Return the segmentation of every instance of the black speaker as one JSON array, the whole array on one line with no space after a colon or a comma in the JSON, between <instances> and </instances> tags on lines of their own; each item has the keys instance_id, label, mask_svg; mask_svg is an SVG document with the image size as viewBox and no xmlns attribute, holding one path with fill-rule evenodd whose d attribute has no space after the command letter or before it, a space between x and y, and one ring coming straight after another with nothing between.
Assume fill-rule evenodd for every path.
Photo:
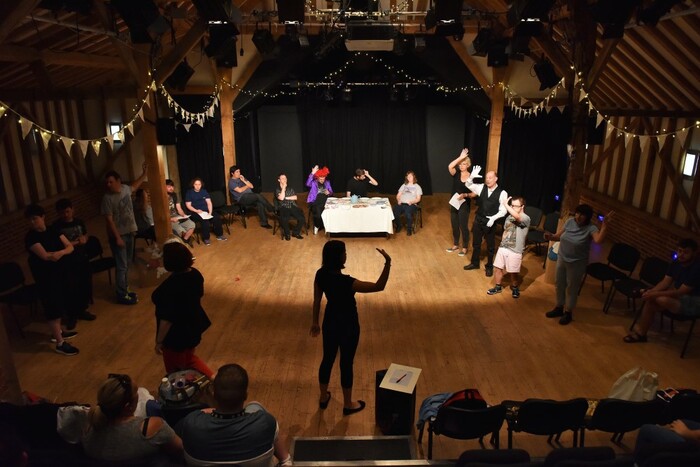
<instances>
[{"instance_id":1,"label":"black speaker","mask_svg":"<svg viewBox=\"0 0 700 467\"><path fill-rule=\"evenodd\" d=\"M166 84L172 88L180 90L184 90L187 83L194 73L194 69L189 66L186 60L183 60L175 69L171 74L166 80Z\"/></svg>"},{"instance_id":2,"label":"black speaker","mask_svg":"<svg viewBox=\"0 0 700 467\"><path fill-rule=\"evenodd\" d=\"M115 8L129 28L132 43L152 43L153 39L150 34L148 28L159 19L160 15L158 8L152 0L143 0L136 2L129 0L111 0L111 5Z\"/></svg>"},{"instance_id":3,"label":"black speaker","mask_svg":"<svg viewBox=\"0 0 700 467\"><path fill-rule=\"evenodd\" d=\"M209 25L209 43L205 48L205 52L210 58L215 58L219 67L226 67L231 68L237 66L237 37L239 32L235 25L231 23L226 23L222 24L213 24Z\"/></svg>"},{"instance_id":4,"label":"black speaker","mask_svg":"<svg viewBox=\"0 0 700 467\"><path fill-rule=\"evenodd\" d=\"M304 23L305 17L305 0L277 0L278 19L279 23L292 22Z\"/></svg>"},{"instance_id":5,"label":"black speaker","mask_svg":"<svg viewBox=\"0 0 700 467\"><path fill-rule=\"evenodd\" d=\"M415 418L416 396L415 388L411 394L380 388L381 382L386 374L387 370L380 370L376 372L375 397L375 422L384 435L407 435L411 434Z\"/></svg>"},{"instance_id":6,"label":"black speaker","mask_svg":"<svg viewBox=\"0 0 700 467\"><path fill-rule=\"evenodd\" d=\"M508 64L508 56L506 52L506 47L503 45L495 45L490 48L488 52L487 61L487 66L496 68L501 67L506 67Z\"/></svg>"},{"instance_id":7,"label":"black speaker","mask_svg":"<svg viewBox=\"0 0 700 467\"><path fill-rule=\"evenodd\" d=\"M586 139L586 143L590 145L600 145L604 144L606 129L607 122L603 120L600 125L596 127L597 120L595 116L588 117Z\"/></svg>"},{"instance_id":8,"label":"black speaker","mask_svg":"<svg viewBox=\"0 0 700 467\"><path fill-rule=\"evenodd\" d=\"M252 41L262 56L263 55L269 55L273 53L275 49L275 41L270 31L266 29L256 29L252 36Z\"/></svg>"},{"instance_id":9,"label":"black speaker","mask_svg":"<svg viewBox=\"0 0 700 467\"><path fill-rule=\"evenodd\" d=\"M176 135L175 121L174 118L159 118L156 123L156 133L158 144L163 145L175 145L177 140Z\"/></svg>"}]
</instances>

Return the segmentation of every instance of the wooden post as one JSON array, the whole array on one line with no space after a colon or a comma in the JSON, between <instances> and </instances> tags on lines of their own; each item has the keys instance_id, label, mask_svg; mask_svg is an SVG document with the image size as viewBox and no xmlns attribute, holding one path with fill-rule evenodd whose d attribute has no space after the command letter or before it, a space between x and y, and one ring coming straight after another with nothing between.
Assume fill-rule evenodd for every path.
<instances>
[{"instance_id":1,"label":"wooden post","mask_svg":"<svg viewBox=\"0 0 700 467\"><path fill-rule=\"evenodd\" d=\"M500 146L505 101L503 80L506 72L506 68L493 68L493 87L491 90L491 116L489 126L489 135L486 168L484 171L484 176L486 171L497 171L498 167Z\"/></svg>"},{"instance_id":2,"label":"wooden post","mask_svg":"<svg viewBox=\"0 0 700 467\"><path fill-rule=\"evenodd\" d=\"M231 87L224 85L221 90L219 103L221 116L221 126L223 146L224 168L226 174L224 178L228 180L229 176L228 171L229 167L236 163L235 138L235 134L233 114L233 102L238 93ZM230 77L231 73L229 69L219 68L218 71L219 76L223 76L225 73L228 74L227 82L230 82Z\"/></svg>"}]
</instances>

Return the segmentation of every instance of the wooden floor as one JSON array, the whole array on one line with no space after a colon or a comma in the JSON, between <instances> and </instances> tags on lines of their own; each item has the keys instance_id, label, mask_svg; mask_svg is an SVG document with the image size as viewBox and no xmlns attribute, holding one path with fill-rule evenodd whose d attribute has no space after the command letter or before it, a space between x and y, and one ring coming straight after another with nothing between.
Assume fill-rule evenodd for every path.
<instances>
[{"instance_id":1,"label":"wooden floor","mask_svg":"<svg viewBox=\"0 0 700 467\"><path fill-rule=\"evenodd\" d=\"M625 371L639 365L659 373L660 387L700 387L700 341L694 336L686 359L678 358L686 328L678 326L675 334L651 332L649 344L627 345L621 341L631 320L622 298L615 302L610 315L603 315L600 284L590 280L584 287L573 324L563 327L543 316L553 306L554 286L545 282L542 259L529 250L525 255L522 297L515 301L508 292L492 297L485 293L492 283L481 271L463 271L467 259L444 251L451 243L447 195L424 196L424 227L410 238L403 233L389 238L347 238L347 273L360 279L375 280L384 262L374 248L385 248L394 259L387 289L382 293L357 296L362 332L355 364L355 396L368 402L366 411L343 418L338 371L334 369L330 389L334 398L326 411L318 411L317 368L321 358L321 339L310 337L313 274L320 265L324 235L284 241L259 227L256 217L250 217L247 230L236 221L228 241L195 247L196 265L205 277L204 306L213 323L197 352L213 369L233 361L246 367L251 379L250 398L261 401L278 419L282 430L290 439L296 436L379 435L374 423L374 373L393 362L423 368L417 389L418 402L430 394L476 387L489 403L532 397L563 399L581 396L592 398L605 397L614 381ZM71 400L94 403L97 388L109 372L127 373L153 391L165 371L161 359L153 350L155 322L150 296L156 282L153 271L142 275L135 270L131 280L141 299L134 307L113 305L113 291L104 273L96 277L96 299L91 311L99 317L95 322L79 322L80 335L72 341L82 351L76 358L54 354L46 327L37 317L26 326L27 340L20 339L9 321L7 326L22 387L57 402ZM435 458L455 458L463 449L479 447L477 441L457 441L436 437ZM514 445L541 456L550 451L545 438L516 433ZM587 445L610 445L606 434L588 433ZM104 237L102 220L90 221L92 232ZM563 445L571 446L571 436L562 436ZM628 448L633 445L634 435L624 438ZM502 430L502 444L506 441L506 429ZM600 258L605 251L594 250Z\"/></svg>"}]
</instances>

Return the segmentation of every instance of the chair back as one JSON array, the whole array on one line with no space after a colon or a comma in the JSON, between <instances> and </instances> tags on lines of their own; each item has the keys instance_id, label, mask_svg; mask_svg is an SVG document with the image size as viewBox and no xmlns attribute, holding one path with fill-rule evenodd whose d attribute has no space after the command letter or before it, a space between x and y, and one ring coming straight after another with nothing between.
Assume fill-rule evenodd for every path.
<instances>
[{"instance_id":1,"label":"chair back","mask_svg":"<svg viewBox=\"0 0 700 467\"><path fill-rule=\"evenodd\" d=\"M212 207L214 210L222 207L227 205L225 196L223 192L218 190L209 192L210 198L212 203Z\"/></svg>"},{"instance_id":2,"label":"chair back","mask_svg":"<svg viewBox=\"0 0 700 467\"><path fill-rule=\"evenodd\" d=\"M685 393L681 392L672 398L669 404L669 422L678 419L689 419L700 422L700 394L696 393Z\"/></svg>"},{"instance_id":3,"label":"chair back","mask_svg":"<svg viewBox=\"0 0 700 467\"><path fill-rule=\"evenodd\" d=\"M526 205L524 209L524 213L530 218L530 229L534 229L538 227L543 217L543 213L541 209L537 207Z\"/></svg>"},{"instance_id":4,"label":"chair back","mask_svg":"<svg viewBox=\"0 0 700 467\"><path fill-rule=\"evenodd\" d=\"M516 431L522 431L533 434L544 435L558 434L567 430L578 431L584 424L584 418L588 408L588 401L584 398L578 398L565 401L560 401L536 399L527 399L519 406L516 422Z\"/></svg>"},{"instance_id":5,"label":"chair back","mask_svg":"<svg viewBox=\"0 0 700 467\"><path fill-rule=\"evenodd\" d=\"M24 273L18 263L14 262L5 262L0 264L0 295L13 290L23 285L25 281Z\"/></svg>"},{"instance_id":6,"label":"chair back","mask_svg":"<svg viewBox=\"0 0 700 467\"><path fill-rule=\"evenodd\" d=\"M103 252L103 248L100 241L97 237L93 236L89 236L86 243L85 248L87 255L89 260L102 256Z\"/></svg>"},{"instance_id":7,"label":"chair back","mask_svg":"<svg viewBox=\"0 0 700 467\"><path fill-rule=\"evenodd\" d=\"M663 407L663 403L655 399L650 401L643 401L639 402L610 398L606 398L599 401L587 427L592 430L598 430L613 433L624 433L635 430L645 424L656 424L662 422Z\"/></svg>"},{"instance_id":8,"label":"chair back","mask_svg":"<svg viewBox=\"0 0 700 467\"><path fill-rule=\"evenodd\" d=\"M623 271L627 271L630 273L634 270L640 257L640 253L638 249L626 243L615 243L612 248L608 256L608 263Z\"/></svg>"},{"instance_id":9,"label":"chair back","mask_svg":"<svg viewBox=\"0 0 700 467\"><path fill-rule=\"evenodd\" d=\"M615 452L610 446L602 446L600 447L579 447L554 449L547 455L544 461L544 467L566 466L611 465L616 465L614 462L616 457Z\"/></svg>"},{"instance_id":10,"label":"chair back","mask_svg":"<svg viewBox=\"0 0 700 467\"><path fill-rule=\"evenodd\" d=\"M206 467L224 465L228 466L251 467L272 467L276 464L274 461L274 447L271 447L268 451L254 458L241 461L232 461L228 462L224 461L213 461L211 462L194 458L185 451L184 456L187 465L190 466Z\"/></svg>"},{"instance_id":11,"label":"chair back","mask_svg":"<svg viewBox=\"0 0 700 467\"><path fill-rule=\"evenodd\" d=\"M544 231L552 233L556 233L558 227L560 216L560 212L554 211L555 212L548 213L545 217L544 225L543 227Z\"/></svg>"},{"instance_id":12,"label":"chair back","mask_svg":"<svg viewBox=\"0 0 700 467\"><path fill-rule=\"evenodd\" d=\"M649 285L655 285L661 281L664 278L669 266L668 262L656 257L649 257L644 260L639 275L639 280Z\"/></svg>"},{"instance_id":13,"label":"chair back","mask_svg":"<svg viewBox=\"0 0 700 467\"><path fill-rule=\"evenodd\" d=\"M453 406L443 407L440 408L433 424L433 433L445 436L456 439L471 439L480 438L490 433L498 432L504 422L506 410L505 406L499 404L488 408L472 410L458 408Z\"/></svg>"}]
</instances>

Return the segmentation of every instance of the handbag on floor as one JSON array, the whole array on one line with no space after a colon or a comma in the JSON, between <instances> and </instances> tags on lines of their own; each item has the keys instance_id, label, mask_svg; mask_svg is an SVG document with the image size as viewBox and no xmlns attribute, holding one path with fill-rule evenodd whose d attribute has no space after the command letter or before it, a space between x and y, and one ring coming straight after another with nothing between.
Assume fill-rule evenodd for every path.
<instances>
[{"instance_id":1,"label":"handbag on floor","mask_svg":"<svg viewBox=\"0 0 700 467\"><path fill-rule=\"evenodd\" d=\"M658 384L658 373L647 371L640 367L636 367L626 372L614 383L608 396L610 398L614 398L632 401L645 401L652 400L656 395Z\"/></svg>"}]
</instances>

